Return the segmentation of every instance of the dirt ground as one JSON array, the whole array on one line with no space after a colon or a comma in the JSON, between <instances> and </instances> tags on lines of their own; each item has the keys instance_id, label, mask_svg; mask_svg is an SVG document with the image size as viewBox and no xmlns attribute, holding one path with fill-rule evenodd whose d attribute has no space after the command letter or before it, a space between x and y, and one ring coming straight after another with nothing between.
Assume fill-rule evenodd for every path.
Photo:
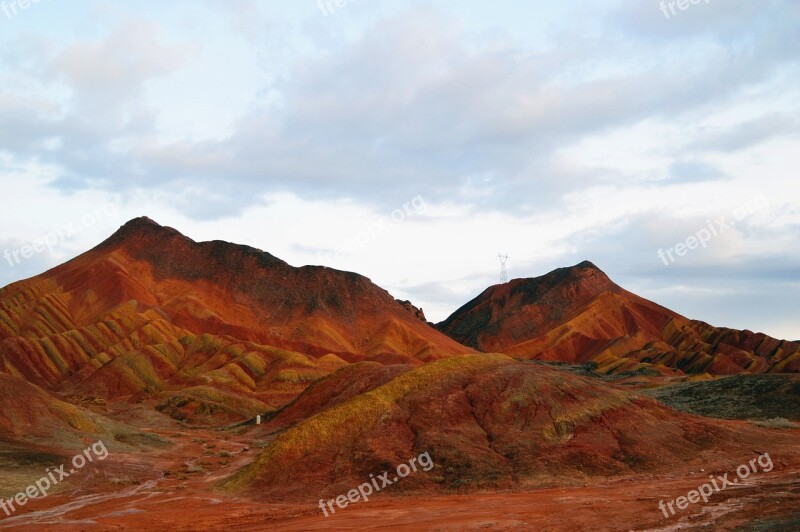
<instances>
[{"instance_id":1,"label":"dirt ground","mask_svg":"<svg viewBox=\"0 0 800 532\"><path fill-rule=\"evenodd\" d=\"M697 487L708 478L705 472L661 478L632 477L601 483L518 492L463 495L399 496L384 492L325 517L317 505L227 497L213 488L217 482L254 458L258 450L246 433L223 433L207 430L153 430L178 444L166 451L148 454L111 453L106 461L88 466L48 497L31 501L19 512L8 518L0 512L0 529L90 531L119 530L361 530L372 529L453 531L470 530L650 530L665 531L689 529L728 530L800 530L800 468L796 449L780 449L781 454L794 453L792 459L768 473L758 472L745 481L712 496L708 503L697 503L666 519L657 504L660 500L671 501Z\"/></svg>"}]
</instances>

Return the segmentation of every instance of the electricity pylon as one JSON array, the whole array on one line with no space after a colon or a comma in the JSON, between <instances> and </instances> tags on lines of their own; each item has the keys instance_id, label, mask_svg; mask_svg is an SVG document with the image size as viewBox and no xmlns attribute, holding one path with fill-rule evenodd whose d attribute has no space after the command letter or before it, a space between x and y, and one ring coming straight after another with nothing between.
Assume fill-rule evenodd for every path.
<instances>
[{"instance_id":1,"label":"electricity pylon","mask_svg":"<svg viewBox=\"0 0 800 532\"><path fill-rule=\"evenodd\" d=\"M500 260L501 268L501 279L504 284L508 282L508 276L507 271L506 264L509 258L508 254L503 254L498 254L498 259Z\"/></svg>"}]
</instances>

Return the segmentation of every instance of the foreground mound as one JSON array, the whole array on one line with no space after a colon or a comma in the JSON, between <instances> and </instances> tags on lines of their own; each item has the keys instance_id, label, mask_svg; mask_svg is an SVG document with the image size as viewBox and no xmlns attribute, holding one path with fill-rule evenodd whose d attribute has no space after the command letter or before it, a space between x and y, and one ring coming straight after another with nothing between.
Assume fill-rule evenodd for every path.
<instances>
[{"instance_id":1,"label":"foreground mound","mask_svg":"<svg viewBox=\"0 0 800 532\"><path fill-rule=\"evenodd\" d=\"M427 452L436 466L426 473L421 471L399 482L394 489L435 491L439 490L530 487L641 472L662 472L698 458L698 454L714 449L716 460L735 462L753 451L747 448L749 435L725 425L674 411L653 400L607 386L599 382L536 364L516 362L504 355L471 355L436 362L407 372L374 389L326 409L283 432L267 446L259 457L222 484L227 490L249 490L269 497L327 495L345 492L369 478Z\"/></svg>"}]
</instances>

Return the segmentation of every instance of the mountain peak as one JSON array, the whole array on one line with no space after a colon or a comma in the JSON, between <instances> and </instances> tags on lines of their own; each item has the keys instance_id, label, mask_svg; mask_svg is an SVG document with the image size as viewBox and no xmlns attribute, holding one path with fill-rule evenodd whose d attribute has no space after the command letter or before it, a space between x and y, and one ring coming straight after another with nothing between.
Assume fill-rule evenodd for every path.
<instances>
[{"instance_id":1,"label":"mountain peak","mask_svg":"<svg viewBox=\"0 0 800 532\"><path fill-rule=\"evenodd\" d=\"M288 267L287 263L265 251L253 247L220 240L197 242L171 227L163 226L146 216L141 216L128 221L106 240L96 247L95 251L106 252L121 249L134 259L148 261L161 275L183 278L198 279L205 275L211 276L217 273L234 273L247 264L251 267Z\"/></svg>"},{"instance_id":2,"label":"mountain peak","mask_svg":"<svg viewBox=\"0 0 800 532\"><path fill-rule=\"evenodd\" d=\"M515 279L504 285L499 285L488 289L492 297L502 297L508 289L511 294L520 293L526 293L537 299L543 293L560 285L580 284L585 292L599 293L612 288L616 286L604 272L590 261L586 260L572 266L558 268L539 277Z\"/></svg>"},{"instance_id":3,"label":"mountain peak","mask_svg":"<svg viewBox=\"0 0 800 532\"><path fill-rule=\"evenodd\" d=\"M603 271L592 262L588 260L585 260L575 265L567 267L559 268L550 273L561 272L565 272L577 275L595 274L599 274L605 277L608 277Z\"/></svg>"},{"instance_id":4,"label":"mountain peak","mask_svg":"<svg viewBox=\"0 0 800 532\"><path fill-rule=\"evenodd\" d=\"M572 267L572 269L592 269L596 270L601 271L595 264L588 260L585 260Z\"/></svg>"},{"instance_id":5,"label":"mountain peak","mask_svg":"<svg viewBox=\"0 0 800 532\"><path fill-rule=\"evenodd\" d=\"M162 227L162 226L150 218L146 216L139 216L141 217L134 218L125 223L122 227L138 227L149 226Z\"/></svg>"},{"instance_id":6,"label":"mountain peak","mask_svg":"<svg viewBox=\"0 0 800 532\"><path fill-rule=\"evenodd\" d=\"M100 246L105 246L111 244L120 244L132 239L137 241L146 240L150 240L154 238L162 238L166 237L171 238L178 237L187 238L178 231L170 227L163 226L146 216L141 216L130 220L123 225Z\"/></svg>"},{"instance_id":7,"label":"mountain peak","mask_svg":"<svg viewBox=\"0 0 800 532\"><path fill-rule=\"evenodd\" d=\"M575 265L557 269L539 278L540 281L551 277L557 279L557 282L563 282L567 280L571 280L575 281L580 280L590 281L594 283L598 289L603 290L607 289L613 283L606 273L589 260L585 260Z\"/></svg>"}]
</instances>

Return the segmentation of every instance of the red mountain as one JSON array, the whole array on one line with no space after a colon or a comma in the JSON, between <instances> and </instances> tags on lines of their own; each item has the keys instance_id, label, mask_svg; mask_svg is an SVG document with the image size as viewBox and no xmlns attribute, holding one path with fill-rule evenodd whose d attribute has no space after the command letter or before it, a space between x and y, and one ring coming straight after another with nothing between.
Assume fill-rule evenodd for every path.
<instances>
[{"instance_id":1,"label":"red mountain","mask_svg":"<svg viewBox=\"0 0 800 532\"><path fill-rule=\"evenodd\" d=\"M179 404L213 404L216 412L236 418L267 410L266 404L283 404L315 380L352 360L398 360L412 365L472 351L435 330L388 293L361 275L315 266L294 267L268 253L253 248L220 241L198 243L145 217L130 221L98 247L43 274L0 290L0 370L49 388L114 397L141 393L165 393L163 408L181 416ZM219 396L221 390L248 393L255 402L246 403ZM177 399L167 392L173 389L183 390Z\"/></svg>"},{"instance_id":2,"label":"red mountain","mask_svg":"<svg viewBox=\"0 0 800 532\"><path fill-rule=\"evenodd\" d=\"M437 327L459 342L486 352L502 352L518 358L563 361L574 363L595 361L604 372L619 372L649 368L664 372L672 370L688 373L726 374L800 371L800 345L755 333L714 327L703 322L691 320L623 289L614 283L596 266L587 261L570 268L561 268L539 278L517 279L505 284L493 286L459 309Z\"/></svg>"}]
</instances>

